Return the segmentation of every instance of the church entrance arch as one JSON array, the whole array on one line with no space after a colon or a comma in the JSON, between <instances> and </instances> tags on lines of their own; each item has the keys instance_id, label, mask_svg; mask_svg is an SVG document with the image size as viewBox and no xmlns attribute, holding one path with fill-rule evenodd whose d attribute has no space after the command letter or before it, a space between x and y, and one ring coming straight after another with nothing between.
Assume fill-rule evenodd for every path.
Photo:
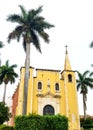
<instances>
[{"instance_id":1,"label":"church entrance arch","mask_svg":"<svg viewBox=\"0 0 93 130\"><path fill-rule=\"evenodd\" d=\"M52 115L56 114L55 113L53 106L49 105L46 105L43 109L43 115L48 115L46 114Z\"/></svg>"}]
</instances>

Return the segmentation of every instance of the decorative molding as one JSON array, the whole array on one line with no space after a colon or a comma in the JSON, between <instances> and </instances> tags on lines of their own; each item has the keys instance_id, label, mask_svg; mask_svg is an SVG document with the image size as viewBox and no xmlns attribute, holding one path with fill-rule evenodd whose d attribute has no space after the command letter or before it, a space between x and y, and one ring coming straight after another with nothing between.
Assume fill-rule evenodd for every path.
<instances>
[{"instance_id":1,"label":"decorative molding","mask_svg":"<svg viewBox=\"0 0 93 130\"><path fill-rule=\"evenodd\" d=\"M60 98L62 97L58 94L53 94L50 92L48 92L44 94L36 94L37 97L43 97L50 96L54 98Z\"/></svg>"}]
</instances>

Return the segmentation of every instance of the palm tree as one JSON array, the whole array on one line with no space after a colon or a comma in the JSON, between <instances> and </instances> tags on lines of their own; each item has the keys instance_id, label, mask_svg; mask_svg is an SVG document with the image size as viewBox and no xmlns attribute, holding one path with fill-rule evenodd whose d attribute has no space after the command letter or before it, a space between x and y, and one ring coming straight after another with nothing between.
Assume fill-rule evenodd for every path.
<instances>
[{"instance_id":1,"label":"palm tree","mask_svg":"<svg viewBox=\"0 0 93 130\"><path fill-rule=\"evenodd\" d=\"M19 5L21 11L21 15L15 14L8 16L7 21L14 22L12 23L16 22L18 24L15 28L8 36L8 42L10 42L10 40L15 39L19 42L21 37L23 38L23 47L26 53L25 66L25 74L24 85L24 89L23 98L24 96L23 104L23 108L22 113L25 114L26 114L27 108L27 101L28 85L29 75L30 59L30 43L34 43L33 44L38 51L41 52L39 36L47 43L49 43L49 36L45 31L45 29L50 29L50 28L55 26L51 24L49 24L49 23L45 21L45 18L39 15L42 11L42 6L38 7L36 10L32 9L27 12L23 6L21 5Z\"/></svg>"},{"instance_id":2,"label":"palm tree","mask_svg":"<svg viewBox=\"0 0 93 130\"><path fill-rule=\"evenodd\" d=\"M3 102L5 102L6 88L7 85L10 81L11 85L13 83L15 83L15 78L19 77L18 76L18 75L19 74L15 73L14 68L18 67L17 66L16 64L9 66L9 61L7 60L5 65L0 66L0 84L4 83L5 85L4 89Z\"/></svg>"},{"instance_id":3,"label":"palm tree","mask_svg":"<svg viewBox=\"0 0 93 130\"><path fill-rule=\"evenodd\" d=\"M91 75L89 71L88 70L86 71L82 74L81 73L77 71L78 77L77 81L76 79L77 83L77 90L79 91L80 89L80 94L82 94L83 98L83 103L84 115L84 119L86 119L86 113L87 107L86 102L87 98L88 88L89 88L93 89L93 78L91 78Z\"/></svg>"}]
</instances>

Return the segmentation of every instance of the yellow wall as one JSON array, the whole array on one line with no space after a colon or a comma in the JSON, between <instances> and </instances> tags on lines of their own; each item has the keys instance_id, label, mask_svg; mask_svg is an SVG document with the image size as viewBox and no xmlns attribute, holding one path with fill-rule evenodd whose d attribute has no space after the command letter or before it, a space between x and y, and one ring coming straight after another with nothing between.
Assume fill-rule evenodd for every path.
<instances>
[{"instance_id":1,"label":"yellow wall","mask_svg":"<svg viewBox=\"0 0 93 130\"><path fill-rule=\"evenodd\" d=\"M75 128L81 129L79 127L80 125L79 118L78 105L77 96L76 83L75 72L70 70L71 71L64 71L62 75L63 75L65 83L65 86L67 90L66 89L67 93L66 91L67 95L66 93L67 98L66 96L67 102L67 115L69 119L70 124L69 122L70 128L71 130ZM72 76L72 82L68 82L68 74L71 74Z\"/></svg>"}]
</instances>

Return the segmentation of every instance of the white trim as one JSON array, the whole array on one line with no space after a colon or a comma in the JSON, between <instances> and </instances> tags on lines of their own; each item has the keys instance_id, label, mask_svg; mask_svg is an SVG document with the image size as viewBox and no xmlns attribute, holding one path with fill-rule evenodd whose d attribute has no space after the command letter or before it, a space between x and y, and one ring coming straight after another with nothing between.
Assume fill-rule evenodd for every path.
<instances>
[{"instance_id":1,"label":"white trim","mask_svg":"<svg viewBox=\"0 0 93 130\"><path fill-rule=\"evenodd\" d=\"M55 99L57 98L52 98L50 95L43 98L39 97L38 98L38 114L43 115L43 110L46 105L50 105L53 106L55 113L55 114L59 114L60 112L60 103ZM50 97L49 98L49 96L50 96Z\"/></svg>"}]
</instances>

